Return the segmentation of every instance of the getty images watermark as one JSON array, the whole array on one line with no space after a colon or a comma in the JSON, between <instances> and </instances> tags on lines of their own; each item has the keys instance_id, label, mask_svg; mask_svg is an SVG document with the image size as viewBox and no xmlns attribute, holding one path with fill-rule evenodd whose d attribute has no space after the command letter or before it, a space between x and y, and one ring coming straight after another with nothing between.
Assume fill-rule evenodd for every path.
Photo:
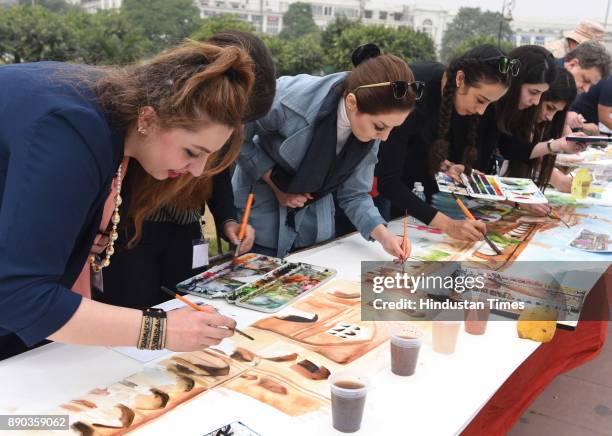
<instances>
[{"instance_id":1,"label":"getty images watermark","mask_svg":"<svg viewBox=\"0 0 612 436\"><path fill-rule=\"evenodd\" d=\"M527 308L541 312L548 319L553 315L557 321L577 321L586 297L610 264L601 262L518 262L502 264L481 264L457 262L415 262L399 265L392 262L362 262L361 286L362 294L362 319L373 321L404 321L442 319L464 319L464 310L488 310L514 320Z\"/></svg>"}]
</instances>

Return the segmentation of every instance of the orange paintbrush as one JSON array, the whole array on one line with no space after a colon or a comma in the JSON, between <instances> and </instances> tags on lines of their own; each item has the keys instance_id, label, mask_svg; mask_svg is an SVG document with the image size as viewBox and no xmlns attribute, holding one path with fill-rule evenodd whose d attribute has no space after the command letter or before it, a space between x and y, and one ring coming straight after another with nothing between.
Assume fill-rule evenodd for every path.
<instances>
[{"instance_id":1,"label":"orange paintbrush","mask_svg":"<svg viewBox=\"0 0 612 436\"><path fill-rule=\"evenodd\" d=\"M172 291L164 286L161 286L162 290L195 310L202 312L206 312L203 308L192 302L186 298ZM237 333L251 340L255 340L254 338L238 329L237 328L232 329Z\"/></svg>"},{"instance_id":2,"label":"orange paintbrush","mask_svg":"<svg viewBox=\"0 0 612 436\"><path fill-rule=\"evenodd\" d=\"M458 205L469 220L475 220L475 218L469 210L464 204L461 199L457 197L453 192L452 195ZM502 251L484 234L484 238L487 243L498 255L502 255Z\"/></svg>"},{"instance_id":3,"label":"orange paintbrush","mask_svg":"<svg viewBox=\"0 0 612 436\"><path fill-rule=\"evenodd\" d=\"M234 254L234 257L237 257L239 255L242 243L246 234L246 230L251 209L254 199L253 185L251 188L247 200L239 231L238 238L239 242L236 247Z\"/></svg>"}]
</instances>

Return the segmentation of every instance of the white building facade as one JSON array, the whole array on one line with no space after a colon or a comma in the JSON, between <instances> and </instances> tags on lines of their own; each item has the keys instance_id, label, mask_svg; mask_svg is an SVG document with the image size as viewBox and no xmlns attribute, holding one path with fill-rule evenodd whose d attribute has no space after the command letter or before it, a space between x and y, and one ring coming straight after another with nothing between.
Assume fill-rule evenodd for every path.
<instances>
[{"instance_id":1,"label":"white building facade","mask_svg":"<svg viewBox=\"0 0 612 436\"><path fill-rule=\"evenodd\" d=\"M408 5L391 5L375 0L305 0L311 5L314 21L318 26L325 27L339 16L343 16L353 20L361 20L364 24L382 25L390 27L407 26L428 33L435 43L436 49L440 47L442 36L447 24L453 18L442 6L420 5L416 4ZM200 9L201 17L205 18L223 14L232 14L245 21L251 22L257 30L270 34L277 34L282 30L283 24L282 17L291 4L299 0L194 0L195 5ZM69 0L73 3L80 4L87 12L93 12L97 10L116 9L121 7L122 0Z\"/></svg>"}]
</instances>

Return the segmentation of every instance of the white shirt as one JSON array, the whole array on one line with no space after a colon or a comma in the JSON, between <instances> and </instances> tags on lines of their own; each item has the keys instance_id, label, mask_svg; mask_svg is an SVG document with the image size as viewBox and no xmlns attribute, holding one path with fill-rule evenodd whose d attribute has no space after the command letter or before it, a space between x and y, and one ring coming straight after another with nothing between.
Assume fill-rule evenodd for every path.
<instances>
[{"instance_id":1,"label":"white shirt","mask_svg":"<svg viewBox=\"0 0 612 436\"><path fill-rule=\"evenodd\" d=\"M341 98L338 105L337 114L337 135L336 154L338 155L341 151L343 147L351 133L351 127L346 110L345 103L345 99Z\"/></svg>"}]
</instances>

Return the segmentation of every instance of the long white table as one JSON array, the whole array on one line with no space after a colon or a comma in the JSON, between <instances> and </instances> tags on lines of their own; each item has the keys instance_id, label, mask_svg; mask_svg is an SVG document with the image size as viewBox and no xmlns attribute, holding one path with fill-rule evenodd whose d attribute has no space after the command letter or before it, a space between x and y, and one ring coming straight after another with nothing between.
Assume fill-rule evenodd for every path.
<instances>
[{"instance_id":1,"label":"long white table","mask_svg":"<svg viewBox=\"0 0 612 436\"><path fill-rule=\"evenodd\" d=\"M427 337L421 351L416 375L409 377L396 377L389 371L389 364L380 371L371 373L372 388L368 395L362 428L358 435L382 435L416 434L447 435L459 433L471 420L513 371L538 347L538 343L517 338L515 321L490 322L485 336L472 336L461 332L456 353L452 355L434 354ZM75 398L94 387L104 387L142 369L144 364L108 348L51 344L0 362L0 413L36 413ZM249 397L223 388L217 388L186 403L133 433L141 435L159 435L164 434L201 435L236 420L241 421L263 436L287 435L289 430L294 435L339 435L331 426L329 409L294 418ZM365 241L357 234L293 255L287 259L332 267L338 269L338 278L358 281L361 260L389 261L389 257L378 244ZM221 312L236 317L240 328L268 315L228 305L223 302L214 302ZM388 356L389 344L385 343L373 352ZM400 234L400 222L394 222L390 227Z\"/></svg>"}]
</instances>

